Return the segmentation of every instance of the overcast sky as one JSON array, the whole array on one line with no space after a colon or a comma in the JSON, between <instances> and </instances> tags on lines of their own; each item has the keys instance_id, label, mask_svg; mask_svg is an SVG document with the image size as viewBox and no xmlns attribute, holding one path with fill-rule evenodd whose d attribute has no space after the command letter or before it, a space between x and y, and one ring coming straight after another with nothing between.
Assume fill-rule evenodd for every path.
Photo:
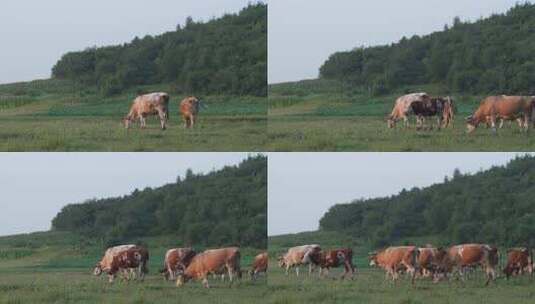
<instances>
[{"instance_id":1,"label":"overcast sky","mask_svg":"<svg viewBox=\"0 0 535 304\"><path fill-rule=\"evenodd\" d=\"M307 78L317 78L320 65L334 52L349 50L361 46L369 46L396 42L404 36L421 35L444 29L444 24L451 24L454 17L459 16L463 20L476 20L480 17L486 17L492 14L505 12L517 2L524 1L512 0L407 0L402 1L386 0L331 0L327 1L293 0L269 0L269 63L268 82L274 83L299 80Z\"/></svg>"},{"instance_id":2,"label":"overcast sky","mask_svg":"<svg viewBox=\"0 0 535 304\"><path fill-rule=\"evenodd\" d=\"M0 84L49 77L53 65L65 52L81 50L91 46L102 46L129 42L136 36L142 37L148 34L152 35L174 30L177 24L183 24L188 16L192 16L196 21L218 17L226 13L235 13L247 5L250 0L115 0L93 0L89 1L55 0L40 1L36 0L2 0L0 11L0 35L1 39L0 60Z\"/></svg>"},{"instance_id":3,"label":"overcast sky","mask_svg":"<svg viewBox=\"0 0 535 304\"><path fill-rule=\"evenodd\" d=\"M156 187L176 181L177 176L183 176L189 167L195 172L207 172L228 165L238 164L248 156L244 153L0 153L0 166L1 170L0 181L2 192L0 196L0 235L7 235L48 230L52 219L63 206L72 203L79 203L92 198L101 198L129 194L137 188Z\"/></svg>"},{"instance_id":4,"label":"overcast sky","mask_svg":"<svg viewBox=\"0 0 535 304\"><path fill-rule=\"evenodd\" d=\"M399 193L404 188L409 189L415 186L421 187L444 181L445 176L451 176L455 168L459 168L463 173L476 172L482 169L487 169L494 165L503 165L518 154L512 153L269 153L268 201L268 232L269 236L316 230L323 214L334 204L346 203L359 198L381 197Z\"/></svg>"}]
</instances>

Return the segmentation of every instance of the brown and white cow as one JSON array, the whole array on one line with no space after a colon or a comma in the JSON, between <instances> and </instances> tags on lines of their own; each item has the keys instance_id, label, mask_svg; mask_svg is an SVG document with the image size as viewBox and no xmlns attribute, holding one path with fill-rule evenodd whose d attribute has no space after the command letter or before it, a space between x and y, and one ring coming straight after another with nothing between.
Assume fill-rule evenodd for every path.
<instances>
[{"instance_id":1,"label":"brown and white cow","mask_svg":"<svg viewBox=\"0 0 535 304\"><path fill-rule=\"evenodd\" d=\"M240 251L238 247L230 247L226 248L207 250L194 256L189 265L184 271L180 271L176 283L177 287L181 287L188 281L192 279L201 280L204 287L209 288L208 277L210 274L226 272L228 273L231 283L235 275L239 277L241 275L240 264Z\"/></svg>"},{"instance_id":2,"label":"brown and white cow","mask_svg":"<svg viewBox=\"0 0 535 304\"><path fill-rule=\"evenodd\" d=\"M419 274L423 277L428 277L432 276L434 278L437 271L439 271L441 259L447 254L446 250L442 248L437 248L430 246L418 248L419 252L418 259L419 270Z\"/></svg>"},{"instance_id":3,"label":"brown and white cow","mask_svg":"<svg viewBox=\"0 0 535 304\"><path fill-rule=\"evenodd\" d=\"M164 261L164 268L160 271L164 276L166 280L175 280L176 278L177 272L185 270L189 265L196 253L192 248L175 248L173 249L169 249L166 253Z\"/></svg>"},{"instance_id":4,"label":"brown and white cow","mask_svg":"<svg viewBox=\"0 0 535 304\"><path fill-rule=\"evenodd\" d=\"M201 107L204 108L206 107L202 101L195 97L192 96L184 98L179 105L179 110L184 120L184 127L189 128L194 127L197 120L197 116L200 111Z\"/></svg>"},{"instance_id":5,"label":"brown and white cow","mask_svg":"<svg viewBox=\"0 0 535 304\"><path fill-rule=\"evenodd\" d=\"M267 272L268 264L268 254L267 252L263 252L255 256L250 273L251 279L255 281L260 273L265 273Z\"/></svg>"},{"instance_id":6,"label":"brown and white cow","mask_svg":"<svg viewBox=\"0 0 535 304\"><path fill-rule=\"evenodd\" d=\"M414 285L414 281L418 267L418 261L419 251L417 247L413 246L400 246L396 247L389 247L383 250L371 254L369 258L370 262L370 266L377 266L384 269L386 271L385 275L385 279L391 277L394 282L399 278L398 271L404 267L409 275L410 273L412 282Z\"/></svg>"},{"instance_id":7,"label":"brown and white cow","mask_svg":"<svg viewBox=\"0 0 535 304\"><path fill-rule=\"evenodd\" d=\"M133 275L133 279L137 278L144 279L144 275L149 272L147 265L149 258L149 253L147 249L143 247L134 245L123 245L110 248L106 251L104 256L100 262L96 266L94 270L94 275L99 275L105 272L108 274L110 284L113 281L117 273L123 272L124 278L128 280L130 279L128 273L129 269Z\"/></svg>"},{"instance_id":8,"label":"brown and white cow","mask_svg":"<svg viewBox=\"0 0 535 304\"><path fill-rule=\"evenodd\" d=\"M507 264L503 270L504 274L505 274L507 279L513 275L517 275L522 274L526 271L531 275L533 275L533 254L531 249L523 247L521 248L513 248L508 250L507 255Z\"/></svg>"},{"instance_id":9,"label":"brown and white cow","mask_svg":"<svg viewBox=\"0 0 535 304\"><path fill-rule=\"evenodd\" d=\"M467 118L467 131L470 133L474 131L480 123L485 123L490 122L493 131L496 132L496 124L497 120L519 120L519 124L523 129L528 130L533 110L533 98L524 96L503 96L490 96L484 99L480 104L478 109L472 115Z\"/></svg>"},{"instance_id":10,"label":"brown and white cow","mask_svg":"<svg viewBox=\"0 0 535 304\"><path fill-rule=\"evenodd\" d=\"M123 120L124 124L127 129L129 128L131 123L137 119L140 121L141 128L146 128L146 118L152 115L156 115L160 118L160 122L162 130L165 130L167 121L169 118L169 100L170 98L168 94L163 92L158 92L139 96L134 100L132 105L128 114Z\"/></svg>"},{"instance_id":11,"label":"brown and white cow","mask_svg":"<svg viewBox=\"0 0 535 304\"><path fill-rule=\"evenodd\" d=\"M456 245L449 248L446 255L441 260L440 265L446 273L452 273L456 271L462 279L466 269L469 268L481 266L487 276L487 280L485 285L488 285L490 281L496 279L496 268L499 258L498 248L486 244L464 244L460 245Z\"/></svg>"},{"instance_id":12,"label":"brown and white cow","mask_svg":"<svg viewBox=\"0 0 535 304\"><path fill-rule=\"evenodd\" d=\"M351 248L344 248L340 249L337 249L325 251L320 253L319 263L320 269L320 276L325 270L327 276L331 268L337 268L343 266L344 268L344 272L340 277L345 278L349 275L352 279L356 269L352 262L353 257L353 253Z\"/></svg>"},{"instance_id":13,"label":"brown and white cow","mask_svg":"<svg viewBox=\"0 0 535 304\"><path fill-rule=\"evenodd\" d=\"M409 126L409 121L408 117L412 110L412 103L417 102L424 102L430 100L429 94L421 92L423 93L414 93L406 95L399 97L396 101L393 109L387 120L388 127L393 128L398 120L403 120L406 128Z\"/></svg>"},{"instance_id":14,"label":"brown and white cow","mask_svg":"<svg viewBox=\"0 0 535 304\"><path fill-rule=\"evenodd\" d=\"M288 249L286 253L278 258L279 266L286 269L286 275L289 275L289 269L295 267L296 271L296 276L299 276L299 265L309 265L309 276L312 272L313 266L318 264L318 255L321 251L321 247L315 243L310 245L305 245L293 247Z\"/></svg>"}]
</instances>

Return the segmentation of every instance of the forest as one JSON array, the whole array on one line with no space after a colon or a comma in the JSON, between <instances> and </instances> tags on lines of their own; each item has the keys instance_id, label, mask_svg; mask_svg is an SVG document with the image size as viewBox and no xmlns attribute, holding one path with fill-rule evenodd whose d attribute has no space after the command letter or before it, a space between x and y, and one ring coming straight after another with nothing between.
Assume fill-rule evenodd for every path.
<instances>
[{"instance_id":1,"label":"forest","mask_svg":"<svg viewBox=\"0 0 535 304\"><path fill-rule=\"evenodd\" d=\"M388 197L356 200L350 203L334 205L320 220L320 231L342 231L351 235L369 240L374 247L381 247L412 238L426 239L428 243L436 240L443 245L471 242L485 242L505 246L535 246L535 156L519 156L505 166L493 168L473 174L464 174L457 168L451 177L445 177L443 182L422 188L404 189L398 194Z\"/></svg>"},{"instance_id":2,"label":"forest","mask_svg":"<svg viewBox=\"0 0 535 304\"><path fill-rule=\"evenodd\" d=\"M82 51L66 53L52 68L52 78L70 80L77 85L96 86L103 95L114 95L136 86L163 83L171 83L175 92L184 94L241 95L267 96L267 5L260 2L247 7L237 14L227 14L223 17L205 22L196 22L190 16L183 26L177 25L176 30L155 36L136 37L129 43L113 46L88 48Z\"/></svg>"},{"instance_id":3,"label":"forest","mask_svg":"<svg viewBox=\"0 0 535 304\"><path fill-rule=\"evenodd\" d=\"M185 245L206 246L222 246L235 245L258 248L267 248L267 157L262 155L250 157L237 166L228 166L220 170L204 174L196 174L189 170L183 178L178 177L175 183L165 185L160 188L137 190L125 196L87 201L83 203L67 205L55 217L52 222L52 231L74 232L85 237L101 239L110 245L137 238L164 235L172 235Z\"/></svg>"},{"instance_id":4,"label":"forest","mask_svg":"<svg viewBox=\"0 0 535 304\"><path fill-rule=\"evenodd\" d=\"M515 6L504 14L498 14L473 22L464 22L456 16L452 25L445 25L442 31L423 36L403 37L399 42L390 44L365 48L361 47L345 52L339 52L332 55L320 68L320 78L341 80L355 86L362 86L375 96L391 92L398 88L408 85L437 84L444 86L451 93L473 93L523 95L535 95L535 19L535 5L527 2Z\"/></svg>"}]
</instances>

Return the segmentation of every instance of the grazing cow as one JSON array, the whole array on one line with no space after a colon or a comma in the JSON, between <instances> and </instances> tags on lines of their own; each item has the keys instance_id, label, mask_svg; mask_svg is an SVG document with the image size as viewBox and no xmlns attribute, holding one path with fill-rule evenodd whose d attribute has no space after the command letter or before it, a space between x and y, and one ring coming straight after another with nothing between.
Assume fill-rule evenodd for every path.
<instances>
[{"instance_id":1,"label":"grazing cow","mask_svg":"<svg viewBox=\"0 0 535 304\"><path fill-rule=\"evenodd\" d=\"M488 285L490 281L496 279L496 272L495 268L498 263L499 257L497 248L486 244L463 244L450 247L440 262L441 268L447 273L452 273L456 268L460 277L464 279L464 273L467 268L481 266L487 276L487 280L485 285Z\"/></svg>"},{"instance_id":2,"label":"grazing cow","mask_svg":"<svg viewBox=\"0 0 535 304\"><path fill-rule=\"evenodd\" d=\"M438 97L434 97L432 98L428 98L421 100L415 101L411 103L411 107L412 113L416 114L417 120L417 128L424 128L425 118L435 116L437 117L437 128L448 127L453 120L454 111L453 100L449 97L444 98Z\"/></svg>"},{"instance_id":3,"label":"grazing cow","mask_svg":"<svg viewBox=\"0 0 535 304\"><path fill-rule=\"evenodd\" d=\"M504 96L491 96L484 99L475 113L467 118L467 130L469 134L474 131L480 123L485 123L489 122L494 133L496 130L496 122L498 119L505 120L519 120L519 124L523 129L528 130L533 110L533 97L517 96Z\"/></svg>"},{"instance_id":4,"label":"grazing cow","mask_svg":"<svg viewBox=\"0 0 535 304\"><path fill-rule=\"evenodd\" d=\"M256 280L259 274L261 273L265 273L267 272L268 264L268 255L267 251L262 253L258 254L254 259L251 271L250 270L250 275L252 280Z\"/></svg>"},{"instance_id":5,"label":"grazing cow","mask_svg":"<svg viewBox=\"0 0 535 304\"><path fill-rule=\"evenodd\" d=\"M191 261L196 254L196 252L191 248L175 248L173 249L169 249L166 253L164 263L164 268L160 271L164 276L166 280L175 280L177 272L182 269L182 271L188 267Z\"/></svg>"},{"instance_id":6,"label":"grazing cow","mask_svg":"<svg viewBox=\"0 0 535 304\"><path fill-rule=\"evenodd\" d=\"M233 281L234 275L241 276L240 263L240 252L238 247L230 247L230 248L226 248L207 250L193 257L188 267L184 270L179 272L176 284L179 287L183 286L186 282L192 279L201 280L204 287L209 288L208 277L210 274L228 272L231 283Z\"/></svg>"},{"instance_id":7,"label":"grazing cow","mask_svg":"<svg viewBox=\"0 0 535 304\"><path fill-rule=\"evenodd\" d=\"M124 119L125 128L129 128L131 123L137 119L140 119L141 128L146 128L146 118L151 115L159 115L162 130L165 130L167 121L169 118L169 96L167 93L159 92L139 96L134 100L130 110L128 114Z\"/></svg>"},{"instance_id":8,"label":"grazing cow","mask_svg":"<svg viewBox=\"0 0 535 304\"><path fill-rule=\"evenodd\" d=\"M320 276L325 269L328 275L330 268L336 268L342 266L344 267L344 273L340 276L345 279L348 274L352 278L356 270L352 262L353 253L351 248L345 248L341 249L329 250L328 251L320 253L319 263L320 269Z\"/></svg>"},{"instance_id":9,"label":"grazing cow","mask_svg":"<svg viewBox=\"0 0 535 304\"><path fill-rule=\"evenodd\" d=\"M508 250L507 255L507 265L503 270L508 280L511 275L515 275L522 274L525 270L531 275L533 275L533 255L531 250L527 248L513 248Z\"/></svg>"},{"instance_id":10,"label":"grazing cow","mask_svg":"<svg viewBox=\"0 0 535 304\"><path fill-rule=\"evenodd\" d=\"M184 120L184 128L190 128L194 126L196 122L198 113L200 112L200 107L205 108L204 103L199 99L195 97L191 96L192 97L187 97L181 101L179 105L180 113Z\"/></svg>"},{"instance_id":11,"label":"grazing cow","mask_svg":"<svg viewBox=\"0 0 535 304\"><path fill-rule=\"evenodd\" d=\"M389 247L383 250L371 254L369 258L370 262L370 266L377 266L383 268L386 272L385 280L391 277L394 282L398 279L398 270L404 267L411 276L411 281L413 284L418 266L419 249L414 246L401 246L399 247Z\"/></svg>"},{"instance_id":12,"label":"grazing cow","mask_svg":"<svg viewBox=\"0 0 535 304\"><path fill-rule=\"evenodd\" d=\"M107 272L109 279L109 283L113 282L115 275L119 272L123 272L124 278L128 280L129 278L128 271L129 269L133 275L133 279L137 278L144 279L144 275L149 272L147 265L149 258L149 254L146 248L140 246L130 245L124 245L111 248L107 250L103 259L95 266L94 275L99 275L103 272ZM131 271L135 270L135 274Z\"/></svg>"},{"instance_id":13,"label":"grazing cow","mask_svg":"<svg viewBox=\"0 0 535 304\"><path fill-rule=\"evenodd\" d=\"M279 266L282 268L286 268L286 275L289 275L289 269L295 266L296 272L296 276L299 276L299 266L309 264L309 276L312 272L313 265L317 265L319 261L318 260L319 254L321 251L321 247L315 243L311 245L305 245L293 247L288 249L287 253L286 253L278 258Z\"/></svg>"},{"instance_id":14,"label":"grazing cow","mask_svg":"<svg viewBox=\"0 0 535 304\"><path fill-rule=\"evenodd\" d=\"M395 127L396 121L403 119L406 127L410 126L409 125L409 121L408 116L412 110L412 103L416 102L420 102L427 101L430 99L429 95L426 93L414 93L399 97L396 101L393 109L387 121L388 127L391 128Z\"/></svg>"},{"instance_id":15,"label":"grazing cow","mask_svg":"<svg viewBox=\"0 0 535 304\"><path fill-rule=\"evenodd\" d=\"M447 253L445 249L441 248L435 248L431 246L427 246L429 247L419 248L418 264L419 266L419 274L423 277L428 277L433 276L433 279L439 269L440 263L440 257L443 257Z\"/></svg>"}]
</instances>

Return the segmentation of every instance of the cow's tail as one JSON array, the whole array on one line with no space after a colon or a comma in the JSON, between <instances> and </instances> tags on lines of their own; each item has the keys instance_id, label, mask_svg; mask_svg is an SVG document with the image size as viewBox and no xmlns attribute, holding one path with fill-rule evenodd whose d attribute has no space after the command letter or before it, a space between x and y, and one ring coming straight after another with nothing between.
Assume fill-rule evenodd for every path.
<instances>
[{"instance_id":1,"label":"cow's tail","mask_svg":"<svg viewBox=\"0 0 535 304\"><path fill-rule=\"evenodd\" d=\"M420 252L419 248L415 247L412 253L411 260L411 262L414 268L414 272L412 274L411 283L414 284L416 275L419 270L419 266L418 261L420 253Z\"/></svg>"},{"instance_id":2,"label":"cow's tail","mask_svg":"<svg viewBox=\"0 0 535 304\"><path fill-rule=\"evenodd\" d=\"M142 267L142 271L144 274L148 274L149 272L148 265L149 257L149 253L150 252L146 251L146 256L143 260Z\"/></svg>"},{"instance_id":3,"label":"cow's tail","mask_svg":"<svg viewBox=\"0 0 535 304\"><path fill-rule=\"evenodd\" d=\"M241 279L242 277L241 267L240 263L241 259L241 254L239 250L237 250L235 255L234 262L234 273L237 274L238 278Z\"/></svg>"}]
</instances>

